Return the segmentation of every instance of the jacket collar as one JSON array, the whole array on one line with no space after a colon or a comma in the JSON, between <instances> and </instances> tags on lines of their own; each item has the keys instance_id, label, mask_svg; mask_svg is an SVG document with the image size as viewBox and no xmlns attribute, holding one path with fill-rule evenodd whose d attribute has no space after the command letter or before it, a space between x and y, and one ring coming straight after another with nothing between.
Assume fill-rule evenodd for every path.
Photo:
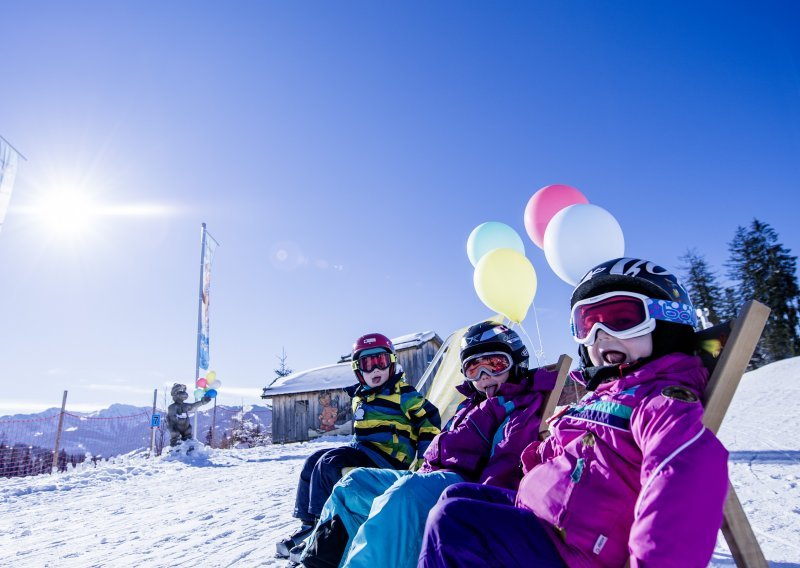
<instances>
[{"instance_id":1,"label":"jacket collar","mask_svg":"<svg viewBox=\"0 0 800 568\"><path fill-rule=\"evenodd\" d=\"M705 389L708 379L708 372L699 357L680 353L673 353L651 360L638 361L630 364L591 367L572 373L573 378L586 385L587 390L607 391L616 390L623 390L639 384L645 383L655 378L669 378L676 382L701 392Z\"/></svg>"},{"instance_id":2,"label":"jacket collar","mask_svg":"<svg viewBox=\"0 0 800 568\"><path fill-rule=\"evenodd\" d=\"M404 373L400 372L389 378L386 383L377 387L370 388L360 383L346 388L345 390L351 397L356 396L367 396L372 394L376 394L384 392L388 394L394 391L397 383L399 381L404 378Z\"/></svg>"}]
</instances>

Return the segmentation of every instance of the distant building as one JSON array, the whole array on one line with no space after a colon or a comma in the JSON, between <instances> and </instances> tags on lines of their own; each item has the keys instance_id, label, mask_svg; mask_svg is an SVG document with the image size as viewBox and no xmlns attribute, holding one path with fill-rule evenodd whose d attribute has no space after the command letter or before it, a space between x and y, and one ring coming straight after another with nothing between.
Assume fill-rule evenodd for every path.
<instances>
[{"instance_id":1,"label":"distant building","mask_svg":"<svg viewBox=\"0 0 800 568\"><path fill-rule=\"evenodd\" d=\"M351 355L341 356L338 363L295 373L278 379L263 390L262 399L272 399L272 443L282 443L304 441L324 435L347 434L352 433L352 414L351 399L343 389L357 383L351 364ZM405 372L406 382L415 386L443 342L436 333L431 331L402 336L392 340L396 350L399 363Z\"/></svg>"}]
</instances>

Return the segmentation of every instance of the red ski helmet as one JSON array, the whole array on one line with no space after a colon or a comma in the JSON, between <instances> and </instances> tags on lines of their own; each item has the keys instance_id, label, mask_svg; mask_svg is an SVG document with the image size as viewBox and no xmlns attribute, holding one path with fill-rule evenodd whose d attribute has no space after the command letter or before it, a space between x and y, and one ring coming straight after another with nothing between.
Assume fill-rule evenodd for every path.
<instances>
[{"instance_id":1,"label":"red ski helmet","mask_svg":"<svg viewBox=\"0 0 800 568\"><path fill-rule=\"evenodd\" d=\"M358 380L361 384L365 384L358 360L363 355L375 353L386 352L391 355L391 363L389 369L391 378L395 373L396 367L396 355L394 346L389 338L379 333L371 333L362 336L357 339L353 345L352 352L352 368Z\"/></svg>"}]
</instances>

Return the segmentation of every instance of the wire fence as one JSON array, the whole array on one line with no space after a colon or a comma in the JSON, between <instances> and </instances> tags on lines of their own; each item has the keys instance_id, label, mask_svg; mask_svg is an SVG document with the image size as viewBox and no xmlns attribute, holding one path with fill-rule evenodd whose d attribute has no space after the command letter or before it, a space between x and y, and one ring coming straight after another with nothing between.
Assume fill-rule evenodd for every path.
<instances>
[{"instance_id":1,"label":"wire fence","mask_svg":"<svg viewBox=\"0 0 800 568\"><path fill-rule=\"evenodd\" d=\"M166 410L157 406L151 409L117 405L99 413L88 415L66 411L66 392L62 408L49 410L41 416L21 418L9 417L0 418L0 477L15 477L64 472L88 461L96 465L98 461L137 451L147 456L160 455L170 441L166 418ZM196 439L215 448L240 448L271 443L271 409L256 410L249 406L223 406L215 404L212 408L200 410L197 415L197 429L193 434Z\"/></svg>"}]
</instances>

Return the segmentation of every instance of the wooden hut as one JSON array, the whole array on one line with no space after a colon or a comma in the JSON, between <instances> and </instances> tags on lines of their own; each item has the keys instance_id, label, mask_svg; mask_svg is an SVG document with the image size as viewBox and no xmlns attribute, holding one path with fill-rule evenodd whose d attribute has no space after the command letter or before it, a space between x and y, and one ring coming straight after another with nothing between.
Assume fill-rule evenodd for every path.
<instances>
[{"instance_id":1,"label":"wooden hut","mask_svg":"<svg viewBox=\"0 0 800 568\"><path fill-rule=\"evenodd\" d=\"M262 398L272 400L272 435L273 443L304 441L324 435L352 434L352 414L351 399L343 389L356 383L348 354L341 357L338 363L295 373L278 379L263 390ZM443 341L435 332L424 332L402 336L392 340L396 350L399 363L405 371L407 383L414 385L420 378Z\"/></svg>"}]
</instances>

